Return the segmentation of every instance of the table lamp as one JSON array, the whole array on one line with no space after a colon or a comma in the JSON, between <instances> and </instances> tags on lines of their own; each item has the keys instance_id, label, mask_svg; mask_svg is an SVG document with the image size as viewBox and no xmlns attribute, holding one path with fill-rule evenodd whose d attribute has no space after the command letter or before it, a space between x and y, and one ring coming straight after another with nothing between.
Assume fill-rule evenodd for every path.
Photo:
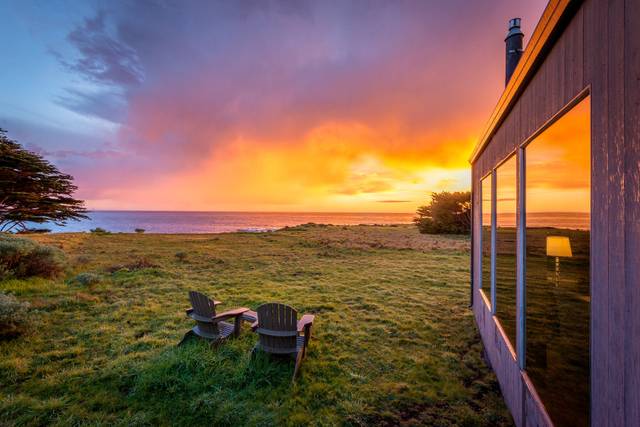
<instances>
[{"instance_id":1,"label":"table lamp","mask_svg":"<svg viewBox=\"0 0 640 427\"><path fill-rule=\"evenodd\" d=\"M555 257L555 276L556 281L555 285L558 286L559 281L560 257L572 257L572 252L569 237L563 236L546 236L546 252L547 256Z\"/></svg>"}]
</instances>

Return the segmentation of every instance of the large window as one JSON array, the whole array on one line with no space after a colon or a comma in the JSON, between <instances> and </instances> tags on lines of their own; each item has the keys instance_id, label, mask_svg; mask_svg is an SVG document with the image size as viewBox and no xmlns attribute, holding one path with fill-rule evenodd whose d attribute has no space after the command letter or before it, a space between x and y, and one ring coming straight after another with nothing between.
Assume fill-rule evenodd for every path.
<instances>
[{"instance_id":1,"label":"large window","mask_svg":"<svg viewBox=\"0 0 640 427\"><path fill-rule=\"evenodd\" d=\"M526 369L552 420L558 426L589 426L589 382L590 370L589 339L590 317L590 129L589 98L581 102L537 137L525 148L526 180Z\"/></svg>"},{"instance_id":2,"label":"large window","mask_svg":"<svg viewBox=\"0 0 640 427\"><path fill-rule=\"evenodd\" d=\"M492 214L492 177L489 175L482 180L481 191L482 204L481 208L482 222L481 243L482 247L481 264L482 274L480 286L489 301L491 297L491 280L492 276L491 269L491 250L492 244L491 240Z\"/></svg>"},{"instance_id":3,"label":"large window","mask_svg":"<svg viewBox=\"0 0 640 427\"><path fill-rule=\"evenodd\" d=\"M496 172L496 245L495 298L496 302L494 311L511 344L515 349L516 337L516 224L517 197L517 168L516 157L513 156L499 167Z\"/></svg>"}]
</instances>

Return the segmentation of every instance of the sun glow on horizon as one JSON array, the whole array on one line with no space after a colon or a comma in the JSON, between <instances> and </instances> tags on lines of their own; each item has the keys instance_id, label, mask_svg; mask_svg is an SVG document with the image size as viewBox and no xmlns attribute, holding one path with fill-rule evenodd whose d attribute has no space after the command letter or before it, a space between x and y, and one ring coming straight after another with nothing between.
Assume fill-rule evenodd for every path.
<instances>
[{"instance_id":1,"label":"sun glow on horizon","mask_svg":"<svg viewBox=\"0 0 640 427\"><path fill-rule=\"evenodd\" d=\"M397 150L390 153L377 149L364 138L347 138L327 139L313 132L304 143L293 145L271 145L260 142L240 140L215 153L196 170L187 173L159 177L149 188L121 188L105 192L104 199L87 199L88 207L95 210L111 210L116 203L119 210L153 210L295 212L413 212L428 199L430 193L436 191L467 191L470 185L470 170L465 164L464 155L446 160L419 151L430 151L430 146L424 149L414 148L408 153ZM464 145L471 147L474 142L470 139Z\"/></svg>"}]
</instances>

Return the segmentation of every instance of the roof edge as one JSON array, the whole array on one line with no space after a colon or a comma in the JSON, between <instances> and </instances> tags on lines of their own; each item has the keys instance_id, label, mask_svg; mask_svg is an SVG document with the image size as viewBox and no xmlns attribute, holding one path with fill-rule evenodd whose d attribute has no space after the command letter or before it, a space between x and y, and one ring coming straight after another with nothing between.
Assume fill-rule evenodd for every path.
<instances>
[{"instance_id":1,"label":"roof edge","mask_svg":"<svg viewBox=\"0 0 640 427\"><path fill-rule=\"evenodd\" d=\"M483 131L480 139L469 158L469 162L473 164L482 152L517 100L542 59L549 50L545 49L558 38L557 31L571 7L581 3L581 0L550 0L546 7L514 72L491 115Z\"/></svg>"}]
</instances>

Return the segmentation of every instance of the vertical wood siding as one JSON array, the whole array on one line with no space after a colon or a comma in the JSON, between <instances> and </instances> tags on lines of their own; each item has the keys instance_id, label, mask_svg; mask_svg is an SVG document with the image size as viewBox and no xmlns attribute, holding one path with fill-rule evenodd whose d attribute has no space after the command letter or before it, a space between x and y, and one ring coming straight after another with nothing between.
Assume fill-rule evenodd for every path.
<instances>
[{"instance_id":1,"label":"vertical wood siding","mask_svg":"<svg viewBox=\"0 0 640 427\"><path fill-rule=\"evenodd\" d=\"M591 421L593 426L640 426L640 0L585 0L577 9L504 120L482 153L474 161L472 173L475 190L481 178L536 132L586 88L590 88L591 104L592 179L591 282L591 387L592 402ZM519 368L507 346L503 335L476 288L473 306L479 329L491 364L499 380L507 404L518 426L543 426L551 423L525 374ZM481 249L477 238L473 253L479 258ZM475 281L481 276L480 262L476 262ZM482 203L477 196L474 203Z\"/></svg>"},{"instance_id":2,"label":"vertical wood siding","mask_svg":"<svg viewBox=\"0 0 640 427\"><path fill-rule=\"evenodd\" d=\"M624 194L625 216L624 220L625 286L625 316L624 327L625 331L624 354L624 419L634 421L640 425L640 42L640 25L638 21L640 16L640 0L625 0L625 44L624 48L625 56L624 70L625 92L624 112L625 116L624 141L625 145L624 156L625 163L624 174Z\"/></svg>"},{"instance_id":3,"label":"vertical wood siding","mask_svg":"<svg viewBox=\"0 0 640 427\"><path fill-rule=\"evenodd\" d=\"M591 119L592 161L592 196L591 265L591 369L591 387L592 395L609 392L608 376L609 352L598 350L608 347L608 333L602 333L608 329L608 314L610 304L608 298L608 218L607 192L608 180L607 144L608 136L607 118L609 113L609 107L607 86L608 76L607 61L608 29L607 20L608 14L606 2L596 2L585 10L585 28L591 29L585 32L585 78L591 85L592 93L591 97L592 113ZM608 426L607 414L609 402L604 401L592 407L592 425Z\"/></svg>"},{"instance_id":4,"label":"vertical wood siding","mask_svg":"<svg viewBox=\"0 0 640 427\"><path fill-rule=\"evenodd\" d=\"M624 0L608 0L608 35L609 39L607 85L609 107L607 116L608 136L606 145L608 153L607 159L608 165L608 233L609 254L608 295L609 309L608 318L601 324L607 323L608 343L600 341L601 347L592 350L607 352L609 359L608 368L607 413L609 426L624 425L624 336L625 332L624 323L625 254L624 215L625 210L624 199L624 69ZM612 352L611 349L620 349Z\"/></svg>"}]
</instances>

